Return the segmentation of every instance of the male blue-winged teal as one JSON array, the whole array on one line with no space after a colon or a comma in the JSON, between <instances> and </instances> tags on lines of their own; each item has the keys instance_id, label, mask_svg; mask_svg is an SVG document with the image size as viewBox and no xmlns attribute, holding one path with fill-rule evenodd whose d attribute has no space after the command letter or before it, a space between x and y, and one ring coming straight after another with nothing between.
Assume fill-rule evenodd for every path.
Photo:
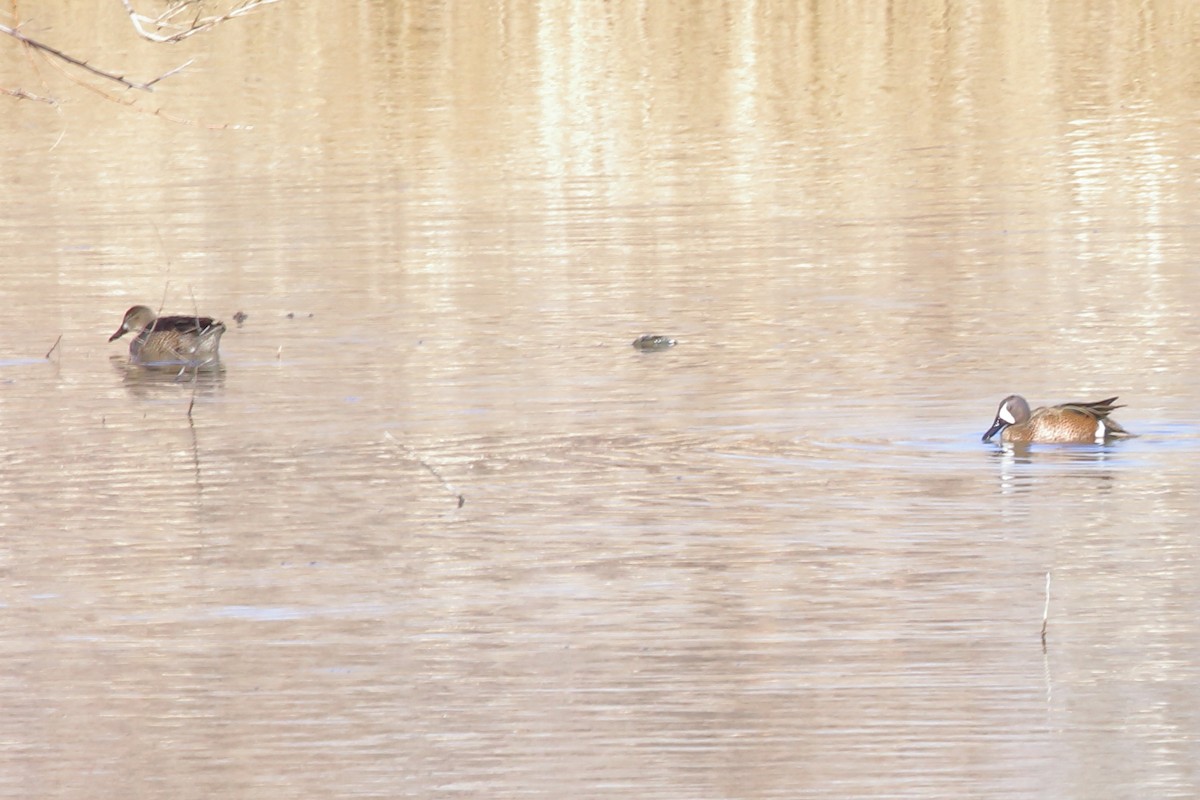
<instances>
[{"instance_id":1,"label":"male blue-winged teal","mask_svg":"<svg viewBox=\"0 0 1200 800\"><path fill-rule=\"evenodd\" d=\"M174 366L201 367L215 365L219 359L218 349L221 336L226 329L224 324L209 317L187 316L157 317L152 309L140 305L129 308L120 326L108 341L113 341L128 333L137 333L130 344L130 359L132 363L147 366Z\"/></svg>"},{"instance_id":2,"label":"male blue-winged teal","mask_svg":"<svg viewBox=\"0 0 1200 800\"><path fill-rule=\"evenodd\" d=\"M1116 408L1123 407L1114 405L1117 396L1094 402L1077 402L1038 408L1031 412L1027 401L1019 395L1010 395L1001 402L993 424L981 438L985 443L999 432L1002 442L1021 443L1102 443L1112 438L1127 437L1131 435L1119 424L1107 416Z\"/></svg>"}]
</instances>

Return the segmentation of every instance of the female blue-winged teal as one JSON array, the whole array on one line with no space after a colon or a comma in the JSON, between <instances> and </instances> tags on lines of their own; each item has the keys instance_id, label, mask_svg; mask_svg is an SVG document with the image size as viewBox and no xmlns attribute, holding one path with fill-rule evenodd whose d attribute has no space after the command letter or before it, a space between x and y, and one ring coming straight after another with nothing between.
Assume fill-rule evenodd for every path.
<instances>
[{"instance_id":1,"label":"female blue-winged teal","mask_svg":"<svg viewBox=\"0 0 1200 800\"><path fill-rule=\"evenodd\" d=\"M1019 395L1010 395L1001 402L993 424L981 438L985 443L1000 432L1002 442L1021 443L1102 443L1112 438L1132 436L1122 426L1107 416L1116 408L1123 407L1114 405L1117 396L1094 402L1078 402L1038 408L1031 412L1027 401Z\"/></svg>"},{"instance_id":2,"label":"female blue-winged teal","mask_svg":"<svg viewBox=\"0 0 1200 800\"><path fill-rule=\"evenodd\" d=\"M113 341L128 333L137 333L130 345L130 358L132 363L147 366L174 366L201 367L215 365L219 359L218 349L221 336L226 329L224 324L209 317L187 316L157 317L152 309L139 305L130 308L125 314L121 325L108 341Z\"/></svg>"}]
</instances>

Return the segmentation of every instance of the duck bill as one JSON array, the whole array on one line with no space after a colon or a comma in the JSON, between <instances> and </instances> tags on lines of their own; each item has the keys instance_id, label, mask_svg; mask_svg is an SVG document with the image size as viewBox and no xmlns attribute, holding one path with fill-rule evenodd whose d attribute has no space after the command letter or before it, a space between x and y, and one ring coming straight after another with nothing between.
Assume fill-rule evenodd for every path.
<instances>
[{"instance_id":1,"label":"duck bill","mask_svg":"<svg viewBox=\"0 0 1200 800\"><path fill-rule=\"evenodd\" d=\"M110 337L108 341L110 342L114 341L122 336L127 332L124 326L122 326Z\"/></svg>"},{"instance_id":2,"label":"duck bill","mask_svg":"<svg viewBox=\"0 0 1200 800\"><path fill-rule=\"evenodd\" d=\"M990 428L983 435L981 441L983 442L987 442L1009 424L998 417L997 417Z\"/></svg>"}]
</instances>

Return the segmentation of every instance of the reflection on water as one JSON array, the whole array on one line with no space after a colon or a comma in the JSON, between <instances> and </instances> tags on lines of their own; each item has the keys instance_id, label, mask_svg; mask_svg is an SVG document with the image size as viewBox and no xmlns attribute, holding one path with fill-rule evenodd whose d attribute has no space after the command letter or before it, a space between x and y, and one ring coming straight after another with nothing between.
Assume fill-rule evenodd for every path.
<instances>
[{"instance_id":1,"label":"reflection on water","mask_svg":"<svg viewBox=\"0 0 1200 800\"><path fill-rule=\"evenodd\" d=\"M9 244L1 271L11 321L0 328L0 517L6 641L3 796L127 797L131 785L173 796L555 797L605 792L640 797L1195 797L1199 729L1196 452L1197 150L1193 82L1200 17L1192 1L1098 8L1073 0L1034 12L937 5L887 15L831 3L779 6L507 4L486 15L443 4L377 3L348 15L293 1L165 53L132 47L122 14L39 8L39 34L133 67L197 57L196 64L133 102L195 125L95 102L46 70L42 92L65 97L57 111L11 99L0 133L21 198L0 221ZM238 321L223 338L221 371L134 370L106 346L114 311L147 296ZM1038 397L1122 395L1122 423L1142 436L1110 446L999 448L978 443L996 400L1016 389ZM650 330L679 345L646 353L629 345ZM1046 572L1054 574L1046 652L1040 639Z\"/></svg>"},{"instance_id":2,"label":"reflection on water","mask_svg":"<svg viewBox=\"0 0 1200 800\"><path fill-rule=\"evenodd\" d=\"M1105 482L1115 480L1124 463L1119 453L1112 452L1120 445L1036 445L1007 443L995 449L992 455L998 463L998 477L1003 494L1025 491L1047 491L1049 486L1059 483L1086 482L1088 496L1102 487ZM1071 490L1067 489L1067 497L1071 496Z\"/></svg>"},{"instance_id":3,"label":"reflection on water","mask_svg":"<svg viewBox=\"0 0 1200 800\"><path fill-rule=\"evenodd\" d=\"M144 365L131 363L127 357L119 356L111 356L109 360L114 370L120 374L125 385L131 389L166 386L185 386L211 390L222 385L225 377L225 368L222 363L208 364L199 369L180 365Z\"/></svg>"}]
</instances>

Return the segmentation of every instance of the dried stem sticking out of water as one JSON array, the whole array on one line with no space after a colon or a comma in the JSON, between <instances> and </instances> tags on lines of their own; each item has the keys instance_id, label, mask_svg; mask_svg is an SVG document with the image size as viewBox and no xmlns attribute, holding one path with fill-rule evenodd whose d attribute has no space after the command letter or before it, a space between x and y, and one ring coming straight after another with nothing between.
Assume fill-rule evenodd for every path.
<instances>
[{"instance_id":1,"label":"dried stem sticking out of water","mask_svg":"<svg viewBox=\"0 0 1200 800\"><path fill-rule=\"evenodd\" d=\"M60 334L52 346L45 355L45 359L49 360L51 356L58 347L62 339L62 335Z\"/></svg>"},{"instance_id":2,"label":"dried stem sticking out of water","mask_svg":"<svg viewBox=\"0 0 1200 800\"><path fill-rule=\"evenodd\" d=\"M1041 630L1041 640L1044 651L1046 647L1048 617L1050 602L1050 592L1051 574L1048 570L1046 574L1045 593L1045 600L1043 622Z\"/></svg>"},{"instance_id":3,"label":"dried stem sticking out of water","mask_svg":"<svg viewBox=\"0 0 1200 800\"><path fill-rule=\"evenodd\" d=\"M444 489L457 499L457 507L461 508L465 503L465 498L463 494L457 492L453 486L431 465L412 449L385 431L384 435L389 441L393 442L407 454L408 456L419 464L438 480Z\"/></svg>"}]
</instances>

